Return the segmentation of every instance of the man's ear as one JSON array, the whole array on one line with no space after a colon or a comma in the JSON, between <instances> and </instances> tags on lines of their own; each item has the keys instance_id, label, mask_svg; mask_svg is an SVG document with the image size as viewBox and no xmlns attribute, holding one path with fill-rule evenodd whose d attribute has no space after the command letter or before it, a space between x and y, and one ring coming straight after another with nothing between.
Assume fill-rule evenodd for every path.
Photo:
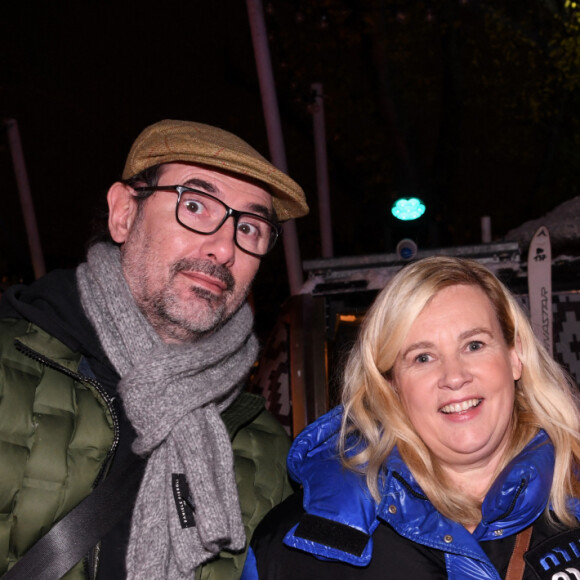
<instances>
[{"instance_id":1,"label":"man's ear","mask_svg":"<svg viewBox=\"0 0 580 580\"><path fill-rule=\"evenodd\" d=\"M108 225L111 236L114 241L121 244L125 242L136 215L137 209L137 201L134 196L132 188L120 182L116 182L110 188L107 195L107 199L109 210L109 214Z\"/></svg>"}]
</instances>

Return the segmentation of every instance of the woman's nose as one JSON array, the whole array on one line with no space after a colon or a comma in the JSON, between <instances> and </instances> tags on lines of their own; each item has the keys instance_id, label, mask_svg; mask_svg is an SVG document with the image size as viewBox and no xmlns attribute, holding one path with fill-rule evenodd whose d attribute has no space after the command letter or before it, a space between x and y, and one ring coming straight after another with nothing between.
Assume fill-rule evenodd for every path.
<instances>
[{"instance_id":1,"label":"woman's nose","mask_svg":"<svg viewBox=\"0 0 580 580\"><path fill-rule=\"evenodd\" d=\"M455 390L459 389L472 380L472 376L467 367L466 363L462 360L460 356L444 357L441 363L441 374L439 382L439 387Z\"/></svg>"}]
</instances>

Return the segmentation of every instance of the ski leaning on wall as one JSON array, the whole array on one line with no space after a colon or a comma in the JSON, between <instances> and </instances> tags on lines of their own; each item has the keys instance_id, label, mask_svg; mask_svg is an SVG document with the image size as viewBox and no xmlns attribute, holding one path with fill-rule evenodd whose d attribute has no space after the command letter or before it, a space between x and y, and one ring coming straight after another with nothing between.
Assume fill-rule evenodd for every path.
<instances>
[{"instance_id":1,"label":"ski leaning on wall","mask_svg":"<svg viewBox=\"0 0 580 580\"><path fill-rule=\"evenodd\" d=\"M542 226L535 233L530 244L528 255L528 287L530 316L533 329L536 336L552 356L553 354L553 324L552 301L551 252L550 235L547 227Z\"/></svg>"}]
</instances>

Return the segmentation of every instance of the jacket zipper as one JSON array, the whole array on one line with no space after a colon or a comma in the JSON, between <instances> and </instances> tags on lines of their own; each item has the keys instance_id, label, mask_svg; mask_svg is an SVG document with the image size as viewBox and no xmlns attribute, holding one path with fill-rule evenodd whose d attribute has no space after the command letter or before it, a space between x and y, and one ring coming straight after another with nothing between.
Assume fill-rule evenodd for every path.
<instances>
[{"instance_id":1,"label":"jacket zipper","mask_svg":"<svg viewBox=\"0 0 580 580\"><path fill-rule=\"evenodd\" d=\"M93 386L105 402L113 421L113 432L114 436L112 444L92 486L93 490L104 479L119 442L119 423L118 416L114 401L104 390L98 381L70 370L25 345L16 338L14 342L17 349L30 358L48 367L58 371L79 382L83 382L88 383ZM90 550L90 553L86 556L89 578L93 580L97 576L100 542Z\"/></svg>"}]
</instances>

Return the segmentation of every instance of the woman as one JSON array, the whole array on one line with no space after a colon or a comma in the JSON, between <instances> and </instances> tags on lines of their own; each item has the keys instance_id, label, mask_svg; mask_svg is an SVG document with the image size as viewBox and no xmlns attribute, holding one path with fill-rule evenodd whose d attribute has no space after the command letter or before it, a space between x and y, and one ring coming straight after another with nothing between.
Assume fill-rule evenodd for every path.
<instances>
[{"instance_id":1,"label":"woman","mask_svg":"<svg viewBox=\"0 0 580 580\"><path fill-rule=\"evenodd\" d=\"M435 256L405 267L380 294L367 315L345 369L342 405L306 428L295 441L287 461L293 477L304 489L269 513L256 532L244 575L245 579L438 579L580 579L579 481L580 449L580 414L575 387L534 337L528 319L509 292L486 268L475 261Z\"/></svg>"}]
</instances>

